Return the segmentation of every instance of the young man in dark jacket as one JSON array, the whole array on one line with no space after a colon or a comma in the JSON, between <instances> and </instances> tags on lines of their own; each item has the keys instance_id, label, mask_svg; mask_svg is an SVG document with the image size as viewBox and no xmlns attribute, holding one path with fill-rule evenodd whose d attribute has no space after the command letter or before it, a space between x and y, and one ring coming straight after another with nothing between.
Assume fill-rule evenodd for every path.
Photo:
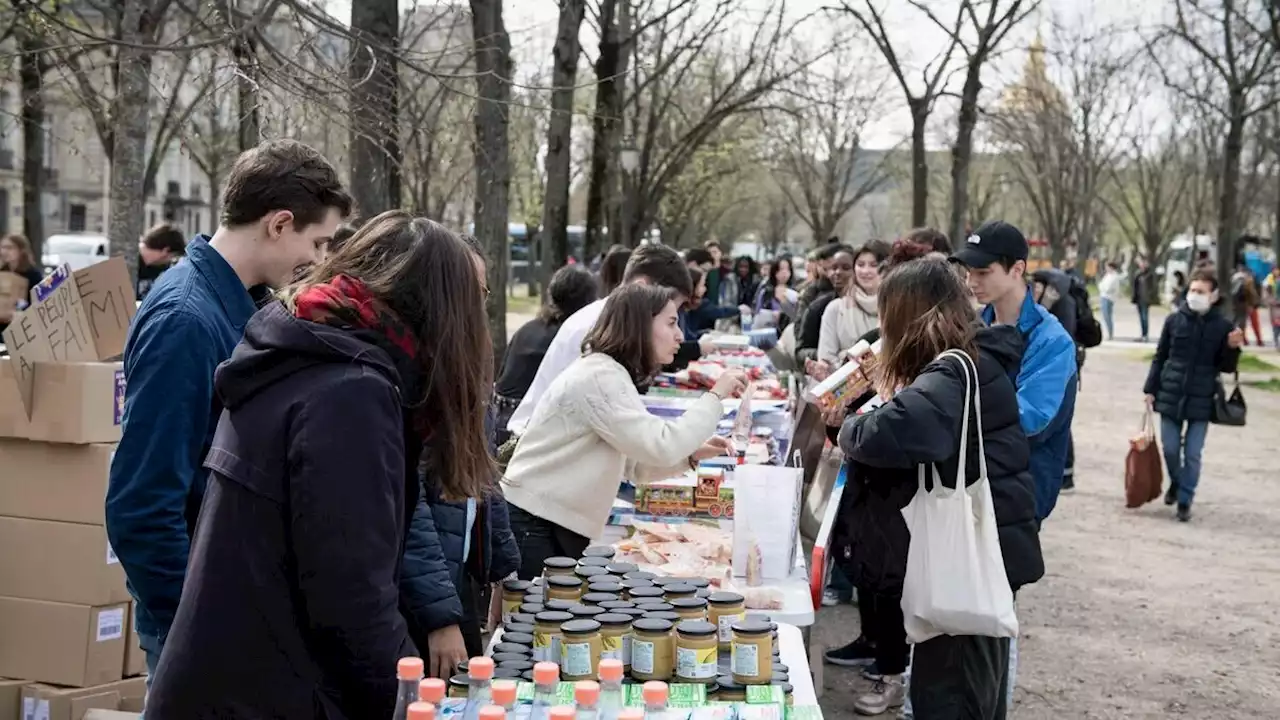
<instances>
[{"instance_id":1,"label":"young man in dark jacket","mask_svg":"<svg viewBox=\"0 0 1280 720\"><path fill-rule=\"evenodd\" d=\"M137 632L152 678L181 597L191 541L208 474L203 465L222 407L214 393L214 369L231 355L256 307L248 289L259 285L282 286L302 267L314 262L352 205L334 169L317 151L294 141L270 141L241 155L230 170L224 190L221 223L213 237L198 236L188 245L186 258L161 276L143 302L131 326L123 359L127 386L121 439L113 458L106 501L106 531L135 598Z\"/></svg>"},{"instance_id":2,"label":"young man in dark jacket","mask_svg":"<svg viewBox=\"0 0 1280 720\"><path fill-rule=\"evenodd\" d=\"M138 245L139 262L135 292L137 300L143 301L162 273L170 268L181 258L185 251L186 241L180 231L171 224L165 223L151 228L141 238Z\"/></svg>"},{"instance_id":3,"label":"young man in dark jacket","mask_svg":"<svg viewBox=\"0 0 1280 720\"><path fill-rule=\"evenodd\" d=\"M1244 333L1219 311L1218 282L1212 272L1201 270L1192 275L1185 304L1166 318L1144 388L1147 404L1161 415L1161 443L1170 479L1165 505L1177 504L1177 519L1183 522L1189 521L1201 468L1201 455L1212 415L1213 399L1220 372L1236 372Z\"/></svg>"},{"instance_id":4,"label":"young man in dark jacket","mask_svg":"<svg viewBox=\"0 0 1280 720\"><path fill-rule=\"evenodd\" d=\"M1131 300L1137 309L1140 326L1140 342L1147 342L1149 335L1149 310L1154 287L1154 276L1145 257L1139 256L1136 260L1136 270L1131 282Z\"/></svg>"}]
</instances>

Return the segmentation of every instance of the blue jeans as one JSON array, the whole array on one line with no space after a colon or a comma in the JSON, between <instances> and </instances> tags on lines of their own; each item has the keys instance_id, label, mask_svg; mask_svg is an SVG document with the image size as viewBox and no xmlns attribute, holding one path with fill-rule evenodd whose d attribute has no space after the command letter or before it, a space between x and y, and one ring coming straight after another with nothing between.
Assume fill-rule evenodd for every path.
<instances>
[{"instance_id":1,"label":"blue jeans","mask_svg":"<svg viewBox=\"0 0 1280 720\"><path fill-rule=\"evenodd\" d=\"M140 646L144 652L147 674L145 682L148 695L154 681L163 645L161 641L155 637L139 633L138 636ZM145 699L144 701L144 711L145 709Z\"/></svg>"},{"instance_id":2,"label":"blue jeans","mask_svg":"<svg viewBox=\"0 0 1280 720\"><path fill-rule=\"evenodd\" d=\"M1144 340L1148 339L1149 333L1149 306L1144 303L1137 303L1137 309L1140 326L1141 338Z\"/></svg>"},{"instance_id":3,"label":"blue jeans","mask_svg":"<svg viewBox=\"0 0 1280 720\"><path fill-rule=\"evenodd\" d=\"M1182 421L1162 416L1160 427L1162 448L1171 484L1177 488L1178 503L1188 505L1192 503L1199 480L1201 469L1201 456L1207 434L1209 423L1205 421Z\"/></svg>"},{"instance_id":4,"label":"blue jeans","mask_svg":"<svg viewBox=\"0 0 1280 720\"><path fill-rule=\"evenodd\" d=\"M1114 337L1114 300L1104 297L1101 300L1101 312L1108 341Z\"/></svg>"}]
</instances>

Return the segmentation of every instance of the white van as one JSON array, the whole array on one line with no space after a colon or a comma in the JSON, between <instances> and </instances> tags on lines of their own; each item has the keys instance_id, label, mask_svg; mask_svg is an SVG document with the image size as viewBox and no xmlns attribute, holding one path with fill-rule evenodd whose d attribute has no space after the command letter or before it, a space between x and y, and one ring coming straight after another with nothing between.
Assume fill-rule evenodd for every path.
<instances>
[{"instance_id":1,"label":"white van","mask_svg":"<svg viewBox=\"0 0 1280 720\"><path fill-rule=\"evenodd\" d=\"M108 259L109 240L104 236L93 234L61 234L51 236L44 241L42 262L46 273L63 264L68 264L73 271L78 270Z\"/></svg>"}]
</instances>

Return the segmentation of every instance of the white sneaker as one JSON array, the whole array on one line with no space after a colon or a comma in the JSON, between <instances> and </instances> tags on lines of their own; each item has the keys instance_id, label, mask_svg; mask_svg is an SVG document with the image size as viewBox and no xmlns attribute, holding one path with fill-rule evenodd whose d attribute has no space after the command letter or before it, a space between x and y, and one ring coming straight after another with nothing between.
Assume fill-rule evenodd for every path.
<instances>
[{"instance_id":1,"label":"white sneaker","mask_svg":"<svg viewBox=\"0 0 1280 720\"><path fill-rule=\"evenodd\" d=\"M854 704L854 711L860 715L871 716L881 715L891 709L900 707L904 704L906 691L901 675L887 676L876 682L871 692L858 697Z\"/></svg>"},{"instance_id":2,"label":"white sneaker","mask_svg":"<svg viewBox=\"0 0 1280 720\"><path fill-rule=\"evenodd\" d=\"M840 598L838 592L832 588L828 588L823 591L822 604L825 607L831 607L840 604Z\"/></svg>"}]
</instances>

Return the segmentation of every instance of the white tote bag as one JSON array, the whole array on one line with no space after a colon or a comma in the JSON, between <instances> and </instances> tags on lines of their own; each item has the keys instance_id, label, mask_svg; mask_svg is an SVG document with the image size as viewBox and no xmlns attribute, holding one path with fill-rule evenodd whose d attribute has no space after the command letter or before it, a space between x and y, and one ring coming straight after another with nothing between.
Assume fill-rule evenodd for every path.
<instances>
[{"instance_id":1,"label":"white tote bag","mask_svg":"<svg viewBox=\"0 0 1280 720\"><path fill-rule=\"evenodd\" d=\"M976 367L966 354L951 349L941 355L959 363L965 377L966 392L959 448L958 471L955 490L942 485L936 466L929 466L933 479L933 491L927 490L925 465L919 466L919 490L902 511L911 534L902 602L907 640L918 644L940 635L970 635L994 637L1017 637L1018 629L1012 594L1003 563L988 476L981 422L981 401ZM966 489L966 462L971 403L976 416L980 477Z\"/></svg>"}]
</instances>

